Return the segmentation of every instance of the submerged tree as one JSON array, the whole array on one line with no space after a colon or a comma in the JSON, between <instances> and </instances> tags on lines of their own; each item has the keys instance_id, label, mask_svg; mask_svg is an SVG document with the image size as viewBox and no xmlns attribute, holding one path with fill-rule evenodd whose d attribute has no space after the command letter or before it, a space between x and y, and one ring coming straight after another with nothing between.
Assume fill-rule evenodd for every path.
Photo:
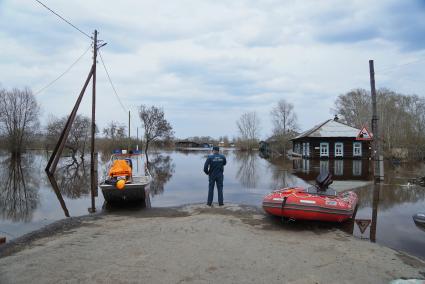
<instances>
[{"instance_id":1,"label":"submerged tree","mask_svg":"<svg viewBox=\"0 0 425 284\"><path fill-rule=\"evenodd\" d=\"M260 127L260 121L256 113L257 112L248 112L243 114L237 122L237 126L240 134L239 145L242 149L248 150L252 150L253 148L258 147Z\"/></svg>"},{"instance_id":2,"label":"submerged tree","mask_svg":"<svg viewBox=\"0 0 425 284\"><path fill-rule=\"evenodd\" d=\"M73 123L67 140L64 146L71 151L71 154L74 159L79 152L82 159L85 155L86 149L89 145L89 141L91 134L91 122L90 118L81 115L77 115ZM59 118L51 117L47 125L46 146L50 146L56 144L68 118L66 115L65 117Z\"/></svg>"},{"instance_id":3,"label":"submerged tree","mask_svg":"<svg viewBox=\"0 0 425 284\"><path fill-rule=\"evenodd\" d=\"M172 127L165 117L163 109L155 106L148 107L144 105L140 105L139 114L142 124L144 128L145 148L145 154L148 160L147 150L148 152L149 144L153 141L162 138L166 139L170 139L173 135Z\"/></svg>"},{"instance_id":4,"label":"submerged tree","mask_svg":"<svg viewBox=\"0 0 425 284\"><path fill-rule=\"evenodd\" d=\"M32 93L30 89L26 88L24 90L14 89L10 91L4 89L0 89L0 132L5 138L7 149L15 156L19 156L31 138L37 131L39 126L39 106L34 95Z\"/></svg>"},{"instance_id":5,"label":"submerged tree","mask_svg":"<svg viewBox=\"0 0 425 284\"><path fill-rule=\"evenodd\" d=\"M278 147L277 151L283 154L285 153L287 148L290 147L290 139L294 137L297 129L297 117L295 113L293 104L287 102L283 99L278 101L276 106L272 109L271 114L273 125L274 125L273 134L274 139L277 141Z\"/></svg>"}]
</instances>

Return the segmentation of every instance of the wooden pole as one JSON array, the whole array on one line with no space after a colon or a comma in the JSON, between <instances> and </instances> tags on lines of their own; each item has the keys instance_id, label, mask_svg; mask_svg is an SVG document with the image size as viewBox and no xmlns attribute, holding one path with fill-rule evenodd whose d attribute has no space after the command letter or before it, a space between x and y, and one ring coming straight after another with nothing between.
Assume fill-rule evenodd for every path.
<instances>
[{"instance_id":1,"label":"wooden pole","mask_svg":"<svg viewBox=\"0 0 425 284\"><path fill-rule=\"evenodd\" d=\"M373 60L369 60L370 78L371 91L372 105L372 125L373 141L372 146L374 166L374 178L375 182L380 182L382 177L381 178L380 160L381 156L380 149L380 142L378 124L377 106L376 97L375 81L374 62Z\"/></svg>"},{"instance_id":2,"label":"wooden pole","mask_svg":"<svg viewBox=\"0 0 425 284\"><path fill-rule=\"evenodd\" d=\"M370 231L370 239L372 242L376 242L376 237L377 221L378 213L379 197L381 185L379 185L375 184L373 188L373 193L372 212L372 217Z\"/></svg>"},{"instance_id":3,"label":"wooden pole","mask_svg":"<svg viewBox=\"0 0 425 284\"><path fill-rule=\"evenodd\" d=\"M48 162L45 170L48 174L53 175L56 169L58 162L63 150L64 146L69 134L72 125L77 113L80 104L86 89L90 81L93 74L93 65L84 84L84 85L79 95L72 111L68 118L65 126L61 133L60 137Z\"/></svg>"},{"instance_id":4,"label":"wooden pole","mask_svg":"<svg viewBox=\"0 0 425 284\"><path fill-rule=\"evenodd\" d=\"M91 213L96 211L95 203L95 199L97 184L97 177L95 173L95 162L98 162L95 158L95 135L96 125L95 121L96 99L96 71L97 49L97 30L94 31L93 52L93 70L92 93L92 110L91 133L91 166L90 170L91 182Z\"/></svg>"},{"instance_id":5,"label":"wooden pole","mask_svg":"<svg viewBox=\"0 0 425 284\"><path fill-rule=\"evenodd\" d=\"M131 135L130 137L131 134L130 129L131 128L130 121L130 109L128 112L128 147L127 151L131 150L130 149L130 140L131 138L130 139Z\"/></svg>"}]
</instances>

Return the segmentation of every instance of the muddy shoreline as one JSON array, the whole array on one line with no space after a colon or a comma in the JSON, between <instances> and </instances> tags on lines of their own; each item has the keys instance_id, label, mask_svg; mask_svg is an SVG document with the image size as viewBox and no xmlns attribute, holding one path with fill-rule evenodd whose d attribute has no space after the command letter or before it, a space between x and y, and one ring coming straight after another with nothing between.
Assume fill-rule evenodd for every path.
<instances>
[{"instance_id":1,"label":"muddy shoreline","mask_svg":"<svg viewBox=\"0 0 425 284\"><path fill-rule=\"evenodd\" d=\"M117 210L61 220L0 246L0 283L25 283L29 281L39 283L54 283L58 281L128 283L148 282L153 283L175 283L184 282L207 283L213 282L232 283L242 282L255 283L266 281L273 283L284 281L298 283L348 283L362 281L366 283L385 283L393 279L404 278L425 279L425 261L380 245L359 240L335 228L310 228L302 229L285 225L278 219L266 215L258 208L250 206L228 205L223 208L207 208L199 203L177 207L136 210ZM339 270L338 277L330 271Z\"/></svg>"}]
</instances>

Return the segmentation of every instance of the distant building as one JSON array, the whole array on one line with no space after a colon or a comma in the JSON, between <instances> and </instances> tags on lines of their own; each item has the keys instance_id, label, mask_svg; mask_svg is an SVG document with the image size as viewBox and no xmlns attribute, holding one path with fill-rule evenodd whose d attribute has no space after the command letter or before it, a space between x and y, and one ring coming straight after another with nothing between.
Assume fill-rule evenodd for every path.
<instances>
[{"instance_id":1,"label":"distant building","mask_svg":"<svg viewBox=\"0 0 425 284\"><path fill-rule=\"evenodd\" d=\"M292 139L293 147L293 152L302 155L303 158L314 159L368 159L371 154L370 146L372 141L359 139L361 130L339 122L336 115L334 119L330 119L300 134Z\"/></svg>"},{"instance_id":2,"label":"distant building","mask_svg":"<svg viewBox=\"0 0 425 284\"><path fill-rule=\"evenodd\" d=\"M176 148L196 148L203 147L203 145L199 143L192 141L187 140L183 140L181 141L177 141L175 144Z\"/></svg>"}]
</instances>

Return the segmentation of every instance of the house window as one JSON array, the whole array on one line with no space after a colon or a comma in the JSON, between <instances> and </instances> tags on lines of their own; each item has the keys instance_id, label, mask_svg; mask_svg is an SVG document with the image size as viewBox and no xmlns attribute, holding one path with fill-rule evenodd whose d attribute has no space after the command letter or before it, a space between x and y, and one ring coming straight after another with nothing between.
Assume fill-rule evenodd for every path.
<instances>
[{"instance_id":1,"label":"house window","mask_svg":"<svg viewBox=\"0 0 425 284\"><path fill-rule=\"evenodd\" d=\"M335 143L335 157L343 157L344 154L343 151L344 153L343 148L343 143L339 142Z\"/></svg>"},{"instance_id":2,"label":"house window","mask_svg":"<svg viewBox=\"0 0 425 284\"><path fill-rule=\"evenodd\" d=\"M320 143L320 157L329 157L329 143Z\"/></svg>"},{"instance_id":3,"label":"house window","mask_svg":"<svg viewBox=\"0 0 425 284\"><path fill-rule=\"evenodd\" d=\"M362 143L360 142L354 142L353 145L353 156L361 157L362 155Z\"/></svg>"},{"instance_id":4,"label":"house window","mask_svg":"<svg viewBox=\"0 0 425 284\"><path fill-rule=\"evenodd\" d=\"M339 159L334 161L334 175L337 176L341 176L343 175L344 165L344 160Z\"/></svg>"},{"instance_id":5,"label":"house window","mask_svg":"<svg viewBox=\"0 0 425 284\"><path fill-rule=\"evenodd\" d=\"M310 147L308 146L310 146L308 141L306 144L306 156L309 157L310 155Z\"/></svg>"},{"instance_id":6,"label":"house window","mask_svg":"<svg viewBox=\"0 0 425 284\"><path fill-rule=\"evenodd\" d=\"M301 154L301 150L300 147L301 149L301 144L300 143L296 143L295 146L295 153Z\"/></svg>"},{"instance_id":7,"label":"house window","mask_svg":"<svg viewBox=\"0 0 425 284\"><path fill-rule=\"evenodd\" d=\"M353 160L353 176L361 176L362 174L362 160Z\"/></svg>"},{"instance_id":8,"label":"house window","mask_svg":"<svg viewBox=\"0 0 425 284\"><path fill-rule=\"evenodd\" d=\"M328 173L329 171L329 160L321 160L319 165L320 171L320 173Z\"/></svg>"},{"instance_id":9,"label":"house window","mask_svg":"<svg viewBox=\"0 0 425 284\"><path fill-rule=\"evenodd\" d=\"M310 160L308 159L303 159L302 162L303 160L302 165L302 169L304 173L309 173L310 169Z\"/></svg>"}]
</instances>

